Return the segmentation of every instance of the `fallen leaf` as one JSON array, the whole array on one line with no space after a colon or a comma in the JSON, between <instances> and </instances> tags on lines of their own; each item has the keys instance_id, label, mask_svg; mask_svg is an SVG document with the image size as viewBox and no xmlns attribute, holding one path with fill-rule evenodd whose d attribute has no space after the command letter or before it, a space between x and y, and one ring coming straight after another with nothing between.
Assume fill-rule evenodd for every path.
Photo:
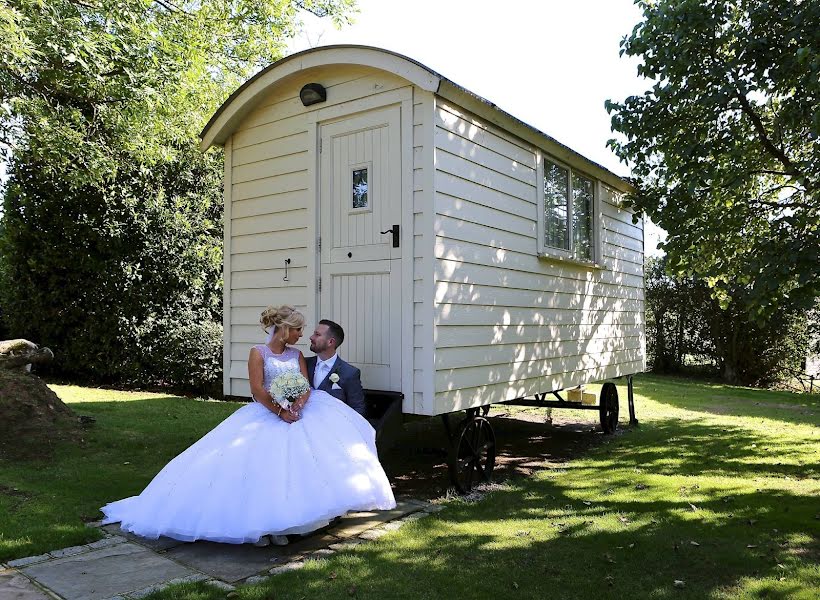
<instances>
[{"instance_id":1,"label":"fallen leaf","mask_svg":"<svg viewBox=\"0 0 820 600\"><path fill-rule=\"evenodd\" d=\"M584 504L587 506L591 506L592 503L589 501L583 501L583 505Z\"/></svg>"},{"instance_id":2,"label":"fallen leaf","mask_svg":"<svg viewBox=\"0 0 820 600\"><path fill-rule=\"evenodd\" d=\"M336 572L334 571L332 571L329 575L329 579L333 580L337 578L338 576Z\"/></svg>"},{"instance_id":3,"label":"fallen leaf","mask_svg":"<svg viewBox=\"0 0 820 600\"><path fill-rule=\"evenodd\" d=\"M697 542L695 541L690 541L690 545L697 547L701 545Z\"/></svg>"},{"instance_id":4,"label":"fallen leaf","mask_svg":"<svg viewBox=\"0 0 820 600\"><path fill-rule=\"evenodd\" d=\"M632 547L633 549L635 545L634 543L630 543L628 547L631 549Z\"/></svg>"},{"instance_id":5,"label":"fallen leaf","mask_svg":"<svg viewBox=\"0 0 820 600\"><path fill-rule=\"evenodd\" d=\"M531 532L530 530L521 530L517 532L516 531L515 536L520 537L528 536L532 533Z\"/></svg>"},{"instance_id":6,"label":"fallen leaf","mask_svg":"<svg viewBox=\"0 0 820 600\"><path fill-rule=\"evenodd\" d=\"M517 590L518 588L519 590L519 584L517 582L513 582L512 585L513 588Z\"/></svg>"},{"instance_id":7,"label":"fallen leaf","mask_svg":"<svg viewBox=\"0 0 820 600\"><path fill-rule=\"evenodd\" d=\"M635 485L635 489L638 490L643 490L648 489L648 486L644 484L640 483L639 483Z\"/></svg>"},{"instance_id":8,"label":"fallen leaf","mask_svg":"<svg viewBox=\"0 0 820 600\"><path fill-rule=\"evenodd\" d=\"M777 567L783 570L787 569L786 568L786 566L782 564L778 563L777 562Z\"/></svg>"},{"instance_id":9,"label":"fallen leaf","mask_svg":"<svg viewBox=\"0 0 820 600\"><path fill-rule=\"evenodd\" d=\"M752 544L750 544L746 546L748 549L753 549L758 547L759 546Z\"/></svg>"},{"instance_id":10,"label":"fallen leaf","mask_svg":"<svg viewBox=\"0 0 820 600\"><path fill-rule=\"evenodd\" d=\"M689 505L694 513L700 510L697 506L691 503L689 503Z\"/></svg>"},{"instance_id":11,"label":"fallen leaf","mask_svg":"<svg viewBox=\"0 0 820 600\"><path fill-rule=\"evenodd\" d=\"M685 585L685 581L681 580L674 580L674 586L677 588L684 588L686 584Z\"/></svg>"}]
</instances>

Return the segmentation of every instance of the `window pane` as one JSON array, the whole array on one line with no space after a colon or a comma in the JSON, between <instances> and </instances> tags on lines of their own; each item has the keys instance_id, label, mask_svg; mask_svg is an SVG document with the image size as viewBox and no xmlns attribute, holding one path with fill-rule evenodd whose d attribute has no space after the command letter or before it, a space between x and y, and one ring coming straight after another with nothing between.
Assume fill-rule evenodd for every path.
<instances>
[{"instance_id":1,"label":"window pane","mask_svg":"<svg viewBox=\"0 0 820 600\"><path fill-rule=\"evenodd\" d=\"M367 208L368 204L368 172L366 168L362 169L353 170L352 184L353 196L353 208Z\"/></svg>"},{"instance_id":2,"label":"window pane","mask_svg":"<svg viewBox=\"0 0 820 600\"><path fill-rule=\"evenodd\" d=\"M569 188L569 177L568 170L545 160L544 181L545 238L545 245L568 250L569 246L568 231L568 213L567 209Z\"/></svg>"},{"instance_id":3,"label":"window pane","mask_svg":"<svg viewBox=\"0 0 820 600\"><path fill-rule=\"evenodd\" d=\"M573 222L573 257L592 261L592 241L593 182L583 177L573 174L573 210L572 214Z\"/></svg>"}]
</instances>

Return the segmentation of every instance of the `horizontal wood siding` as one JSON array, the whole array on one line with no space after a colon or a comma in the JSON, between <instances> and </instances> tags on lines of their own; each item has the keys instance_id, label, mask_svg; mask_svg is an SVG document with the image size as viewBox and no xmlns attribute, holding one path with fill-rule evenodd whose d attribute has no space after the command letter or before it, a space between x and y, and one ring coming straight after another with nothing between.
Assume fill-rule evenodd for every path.
<instances>
[{"instance_id":1,"label":"horizontal wood siding","mask_svg":"<svg viewBox=\"0 0 820 600\"><path fill-rule=\"evenodd\" d=\"M599 200L600 269L537 257L537 149L439 99L435 111L435 121L434 315L435 330L434 375L435 406L426 414L439 414L641 371L644 365L643 223L633 223L631 212L619 207L617 195L605 186ZM416 285L414 295L424 288Z\"/></svg>"},{"instance_id":2,"label":"horizontal wood siding","mask_svg":"<svg viewBox=\"0 0 820 600\"><path fill-rule=\"evenodd\" d=\"M316 316L309 312L314 304L308 297L310 261L314 260L313 240L308 239L309 203L313 202L310 179L315 171L310 159L312 127L309 120L309 111L299 102L298 92L305 83L318 80L327 90L327 101L315 108L323 109L361 98L380 95L407 86L408 82L400 77L371 68L331 66L314 69L278 85L277 89L247 116L232 135L230 176L231 194L229 237L230 272L226 277L226 303L229 337L226 341L229 387L231 395L250 396L247 375L247 360L252 345L264 342L265 335L259 324L259 316L266 306L290 303L305 313L311 327ZM297 347L304 352L308 351L308 335ZM285 281L285 261L288 257L290 261Z\"/></svg>"}]
</instances>

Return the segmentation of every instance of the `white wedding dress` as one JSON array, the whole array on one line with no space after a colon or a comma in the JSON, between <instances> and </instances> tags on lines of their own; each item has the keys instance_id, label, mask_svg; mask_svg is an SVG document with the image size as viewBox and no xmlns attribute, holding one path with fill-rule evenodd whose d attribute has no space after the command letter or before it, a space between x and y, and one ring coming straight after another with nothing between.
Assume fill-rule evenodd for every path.
<instances>
[{"instance_id":1,"label":"white wedding dress","mask_svg":"<svg viewBox=\"0 0 820 600\"><path fill-rule=\"evenodd\" d=\"M332 519L349 511L386 510L396 506L390 485L377 457L374 431L366 419L342 402L322 391L313 390L299 420L289 425L256 401L242 407L165 466L140 495L113 502L102 508L105 523L121 522L122 529L147 538L169 537L184 541L205 540L230 543L257 542L262 535L305 533L326 525ZM267 389L273 378L287 370L299 370L298 351L288 347L282 355L273 354L267 346L260 345L264 366L264 383Z\"/></svg>"}]
</instances>

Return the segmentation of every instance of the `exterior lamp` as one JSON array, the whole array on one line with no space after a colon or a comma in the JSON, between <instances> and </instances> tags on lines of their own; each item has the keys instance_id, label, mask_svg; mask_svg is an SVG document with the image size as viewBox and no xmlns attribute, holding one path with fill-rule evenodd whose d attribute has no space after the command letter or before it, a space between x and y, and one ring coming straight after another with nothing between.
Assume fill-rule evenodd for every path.
<instances>
[{"instance_id":1,"label":"exterior lamp","mask_svg":"<svg viewBox=\"0 0 820 600\"><path fill-rule=\"evenodd\" d=\"M305 107L318 103L324 102L326 99L326 90L320 83L307 83L300 91L299 96L302 103Z\"/></svg>"}]
</instances>

